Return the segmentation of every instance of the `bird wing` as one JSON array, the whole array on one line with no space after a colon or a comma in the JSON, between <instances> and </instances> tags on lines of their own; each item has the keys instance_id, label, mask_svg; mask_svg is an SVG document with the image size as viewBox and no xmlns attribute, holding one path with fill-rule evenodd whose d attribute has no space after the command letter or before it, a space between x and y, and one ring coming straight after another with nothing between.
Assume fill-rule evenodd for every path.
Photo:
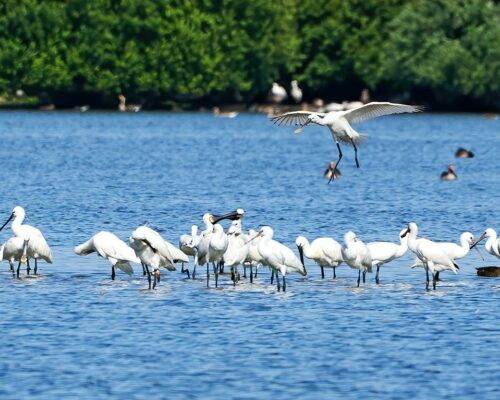
<instances>
[{"instance_id":1,"label":"bird wing","mask_svg":"<svg viewBox=\"0 0 500 400\"><path fill-rule=\"evenodd\" d=\"M52 263L53 260L51 250L41 232L39 235L32 235L28 243L28 250L30 254L37 258L41 258L48 263Z\"/></svg>"},{"instance_id":2,"label":"bird wing","mask_svg":"<svg viewBox=\"0 0 500 400\"><path fill-rule=\"evenodd\" d=\"M271 117L270 119L274 124L283 125L291 125L300 126L304 124L309 121L308 116L313 114L324 117L325 113L321 113L305 111L292 111L294 112L289 112L275 116Z\"/></svg>"},{"instance_id":3,"label":"bird wing","mask_svg":"<svg viewBox=\"0 0 500 400\"><path fill-rule=\"evenodd\" d=\"M359 123L371 119L386 115L404 113L412 113L422 111L423 107L409 105L386 102L372 102L354 109L344 112L343 117L351 124Z\"/></svg>"},{"instance_id":4,"label":"bird wing","mask_svg":"<svg viewBox=\"0 0 500 400\"><path fill-rule=\"evenodd\" d=\"M124 242L111 232L101 232L94 236L94 246L96 250L102 257L107 258L113 258L121 262L132 261L130 262L140 263L140 261L137 257L134 250L130 247Z\"/></svg>"},{"instance_id":5,"label":"bird wing","mask_svg":"<svg viewBox=\"0 0 500 400\"><path fill-rule=\"evenodd\" d=\"M166 241L164 241L173 259L174 263L177 262L189 262L189 258L188 257L184 252L173 245L169 242L165 240Z\"/></svg>"}]
</instances>

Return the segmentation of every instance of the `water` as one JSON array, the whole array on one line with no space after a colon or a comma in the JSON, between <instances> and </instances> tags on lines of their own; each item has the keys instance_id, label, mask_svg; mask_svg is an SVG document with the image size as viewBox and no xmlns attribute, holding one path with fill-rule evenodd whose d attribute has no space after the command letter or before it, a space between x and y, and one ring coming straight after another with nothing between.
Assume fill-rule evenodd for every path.
<instances>
[{"instance_id":1,"label":"water","mask_svg":"<svg viewBox=\"0 0 500 400\"><path fill-rule=\"evenodd\" d=\"M26 207L29 223L42 229L53 249L55 264L41 266L41 278L14 280L3 262L0 275L0 328L2 343L0 362L0 395L1 399L38 398L121 399L158 398L329 399L464 398L499 399L499 280L476 277L474 266L500 264L489 254L484 262L474 253L460 262L460 275L444 274L436 292L425 293L423 270L410 270L411 254L382 269L382 285L375 285L371 274L365 287L355 288L356 271L339 266L336 280L320 278L319 269L308 263L309 277L290 277L285 295L269 285L269 273L262 273L254 285L244 283L233 290L227 277L222 278L222 290L206 289L203 281L187 281L179 272L165 275L157 291L148 292L139 267L131 278L118 271L117 281L111 282L109 265L94 255L78 258L71 249L99 230L111 230L124 239L137 225L148 221L174 242L208 211L223 212L240 207L246 209L245 228L273 225L277 239L291 246L298 233L312 237L330 235L340 240L345 230L354 229L363 240L397 240L398 231L410 220L418 223L424 236L453 242L464 229L479 235L488 225L498 230L500 122L475 115L426 115L389 117L366 123L358 129L371 135L360 151L361 170L355 168L351 149L345 149L341 180L327 185L321 173L337 152L328 134L319 127L308 127L300 137L292 134L293 128L274 127L261 115L243 115L231 120L200 114L174 114L60 113L0 112L0 117L1 216L6 219L16 203ZM437 177L450 161L457 163L459 180L442 184ZM474 160L453 160L453 152L461 145L476 152ZM6 229L0 234L3 241L11 234Z\"/></svg>"}]
</instances>

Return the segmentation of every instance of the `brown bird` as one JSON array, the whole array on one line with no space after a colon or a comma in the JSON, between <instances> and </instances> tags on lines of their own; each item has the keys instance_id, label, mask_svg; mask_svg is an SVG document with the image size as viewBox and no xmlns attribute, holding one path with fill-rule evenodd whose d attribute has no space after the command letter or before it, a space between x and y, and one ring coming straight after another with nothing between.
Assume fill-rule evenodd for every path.
<instances>
[{"instance_id":1,"label":"brown bird","mask_svg":"<svg viewBox=\"0 0 500 400\"><path fill-rule=\"evenodd\" d=\"M455 157L460 158L472 158L474 157L474 153L464 148L461 147L457 149L455 153Z\"/></svg>"}]
</instances>

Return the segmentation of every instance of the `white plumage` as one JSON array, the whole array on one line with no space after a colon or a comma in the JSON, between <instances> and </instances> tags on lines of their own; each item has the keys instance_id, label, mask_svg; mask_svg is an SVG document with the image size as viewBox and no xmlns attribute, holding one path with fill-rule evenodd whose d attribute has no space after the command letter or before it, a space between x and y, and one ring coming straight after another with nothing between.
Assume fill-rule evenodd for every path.
<instances>
[{"instance_id":1,"label":"white plumage","mask_svg":"<svg viewBox=\"0 0 500 400\"><path fill-rule=\"evenodd\" d=\"M308 274L305 267L291 249L277 241L273 240L274 230L268 226L263 226L259 233L260 238L258 246L258 250L263 260L264 264L272 268L276 272L278 291L280 290L280 282L278 276L278 272L281 273L283 282L283 291L286 291L286 282L285 278L288 273L296 272L304 276Z\"/></svg>"},{"instance_id":2,"label":"white plumage","mask_svg":"<svg viewBox=\"0 0 500 400\"><path fill-rule=\"evenodd\" d=\"M342 246L334 239L326 237L317 238L310 243L304 236L298 236L295 242L298 248L302 263L303 263L303 256L313 260L320 266L322 278L324 278L324 268L333 268L333 277L336 278L336 267L343 262L342 253Z\"/></svg>"},{"instance_id":3,"label":"white plumage","mask_svg":"<svg viewBox=\"0 0 500 400\"><path fill-rule=\"evenodd\" d=\"M496 237L498 236L495 230L489 227L471 246L471 248L476 246L480 242L486 238L487 240L484 247L488 253L500 259L500 239Z\"/></svg>"},{"instance_id":4,"label":"white plumage","mask_svg":"<svg viewBox=\"0 0 500 400\"><path fill-rule=\"evenodd\" d=\"M376 275L375 279L377 284L380 283L379 276L380 267L383 265L403 256L408 249L407 241L408 239L406 235L402 236L406 231L406 229L404 229L399 233L400 243L398 244L390 242L371 242L367 244L372 260L372 266L376 266Z\"/></svg>"},{"instance_id":5,"label":"white plumage","mask_svg":"<svg viewBox=\"0 0 500 400\"><path fill-rule=\"evenodd\" d=\"M10 266L10 270L14 273L14 262L19 262L18 271L22 262L26 263L28 257L23 257L23 253L27 256L28 241L20 237L15 236L8 239L0 248L0 261L8 261Z\"/></svg>"},{"instance_id":6,"label":"white plumage","mask_svg":"<svg viewBox=\"0 0 500 400\"><path fill-rule=\"evenodd\" d=\"M284 88L277 83L273 82L270 92L270 97L271 101L278 104L282 102L288 97L285 88Z\"/></svg>"},{"instance_id":7,"label":"white plumage","mask_svg":"<svg viewBox=\"0 0 500 400\"><path fill-rule=\"evenodd\" d=\"M353 129L351 125L382 116L386 115L404 113L414 113L422 110L422 108L414 106L408 105L385 102L372 102L353 109L345 111L332 111L327 113L304 111L297 111L289 112L272 117L271 120L279 125L294 125L299 127L295 132L300 133L305 126L312 123L328 127L337 146L338 154L337 166L343 156L339 142L342 142L352 146L355 152L356 165L359 169L359 162L357 156L357 143L358 145L364 136Z\"/></svg>"},{"instance_id":8,"label":"white plumage","mask_svg":"<svg viewBox=\"0 0 500 400\"><path fill-rule=\"evenodd\" d=\"M366 272L372 272L372 261L369 249L362 241L357 238L354 232L350 231L344 235L344 245L342 248L342 256L344 260L351 268L358 269L358 273L357 286L359 287L361 279L361 272L363 276L363 284L365 281Z\"/></svg>"},{"instance_id":9,"label":"white plumage","mask_svg":"<svg viewBox=\"0 0 500 400\"><path fill-rule=\"evenodd\" d=\"M242 226L241 219L233 220L227 232L228 245L223 257L224 266L230 266L232 279L234 284L236 283L238 272L238 265L243 264L248 255L249 247L242 232ZM253 272L251 269L250 274L250 279L253 283Z\"/></svg>"},{"instance_id":10,"label":"white plumage","mask_svg":"<svg viewBox=\"0 0 500 400\"><path fill-rule=\"evenodd\" d=\"M109 261L112 267L111 279L115 279L115 267L130 275L134 272L130 264L132 262L137 263L141 263L140 259L136 256L135 251L124 242L111 232L105 231L101 231L92 236L89 240L74 248L75 253L79 255L86 255L95 252L100 256Z\"/></svg>"},{"instance_id":11,"label":"white plumage","mask_svg":"<svg viewBox=\"0 0 500 400\"><path fill-rule=\"evenodd\" d=\"M290 92L291 96L294 100L296 103L300 103L302 99L303 95L301 88L298 86L298 82L296 80L292 80L291 84L291 88Z\"/></svg>"}]
</instances>

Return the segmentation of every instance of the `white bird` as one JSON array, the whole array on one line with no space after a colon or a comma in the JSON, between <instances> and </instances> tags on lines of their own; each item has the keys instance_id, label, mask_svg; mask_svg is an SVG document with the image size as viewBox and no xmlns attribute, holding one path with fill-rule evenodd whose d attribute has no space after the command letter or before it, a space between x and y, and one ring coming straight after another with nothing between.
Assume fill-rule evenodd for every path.
<instances>
[{"instance_id":1,"label":"white bird","mask_svg":"<svg viewBox=\"0 0 500 400\"><path fill-rule=\"evenodd\" d=\"M300 133L305 126L312 123L328 127L336 144L338 152L338 156L337 167L343 156L339 142L350 145L354 148L356 165L359 169L359 163L357 155L357 145L363 140L363 135L354 130L351 125L381 116L402 113L414 113L422 110L422 108L415 106L385 102L372 102L354 109L346 111L333 111L326 113L303 111L294 111L271 117L271 120L279 125L292 125L299 126L294 133Z\"/></svg>"},{"instance_id":2,"label":"white bird","mask_svg":"<svg viewBox=\"0 0 500 400\"><path fill-rule=\"evenodd\" d=\"M52 252L41 231L33 226L27 225L22 225L25 218L25 210L19 206L15 206L9 218L0 229L0 232L13 218L11 228L15 236L19 237L25 240L25 244L27 247L27 255L35 260L34 274L37 274L38 267L37 263L40 258L48 263L53 263ZM18 278L19 276L19 267L18 269ZM29 265L29 261L27 261L28 267Z\"/></svg>"},{"instance_id":3,"label":"white bird","mask_svg":"<svg viewBox=\"0 0 500 400\"><path fill-rule=\"evenodd\" d=\"M423 262L426 273L426 289L429 290L429 270L432 274L433 278L433 287L435 291L437 280L436 273L445 270L450 270L456 274L459 268L457 264L443 251L439 244L430 240L423 238L417 238L418 234L418 228L416 224L412 222L408 226L404 233L402 235L404 238L408 234L408 248Z\"/></svg>"},{"instance_id":4,"label":"white bird","mask_svg":"<svg viewBox=\"0 0 500 400\"><path fill-rule=\"evenodd\" d=\"M180 236L179 241L179 248L185 255L195 257L195 248L197 243L200 238L198 234L198 225L192 225L191 230L191 234L184 234ZM190 278L190 273L189 268L185 269L184 266L184 261L182 264L182 268L181 273L187 273L188 278Z\"/></svg>"},{"instance_id":5,"label":"white bird","mask_svg":"<svg viewBox=\"0 0 500 400\"><path fill-rule=\"evenodd\" d=\"M292 80L291 83L291 89L290 93L292 98L294 99L295 103L300 103L302 99L303 95L302 91L298 85L298 84L297 80Z\"/></svg>"},{"instance_id":6,"label":"white bird","mask_svg":"<svg viewBox=\"0 0 500 400\"><path fill-rule=\"evenodd\" d=\"M176 270L174 257L169 248L168 244L159 233L152 229L146 226L140 226L133 231L129 239L130 247L134 250L136 255L140 260L146 272L149 286L151 290L151 273L148 268L151 267L154 279L152 288L155 289L157 283L160 279L160 266L170 271L174 271ZM183 256L187 258L187 257L183 252Z\"/></svg>"},{"instance_id":7,"label":"white bird","mask_svg":"<svg viewBox=\"0 0 500 400\"><path fill-rule=\"evenodd\" d=\"M140 264L141 260L136 255L133 249L111 232L106 231L102 231L97 233L84 243L75 247L74 252L79 255L87 255L97 251L98 256L102 257L109 261L112 267L111 278L113 281L115 278L115 268L118 268L129 275L132 275L133 270L130 264L132 262Z\"/></svg>"},{"instance_id":8,"label":"white bird","mask_svg":"<svg viewBox=\"0 0 500 400\"><path fill-rule=\"evenodd\" d=\"M18 261L17 274L19 278L19 271L22 262L27 263L28 261L27 251L28 245L28 240L15 236L8 239L0 248L0 261L4 260L9 262L10 269L14 275L14 262Z\"/></svg>"},{"instance_id":9,"label":"white bird","mask_svg":"<svg viewBox=\"0 0 500 400\"><path fill-rule=\"evenodd\" d=\"M277 241L273 240L274 230L268 226L263 226L258 235L260 238L258 246L258 250L263 259L264 263L273 269L273 273L276 273L277 285L278 291L280 291L280 281L278 276L278 272L282 274L283 287L283 291L286 291L286 278L287 273L297 272L303 276L308 275L305 267L291 249Z\"/></svg>"},{"instance_id":10,"label":"white bird","mask_svg":"<svg viewBox=\"0 0 500 400\"><path fill-rule=\"evenodd\" d=\"M242 226L241 219L233 220L227 232L228 245L223 257L224 266L229 266L231 269L231 277L233 281L233 284L236 284L238 273L238 265L243 264L247 257L248 256L249 246L242 232ZM250 282L253 283L253 270L251 267L250 276Z\"/></svg>"},{"instance_id":11,"label":"white bird","mask_svg":"<svg viewBox=\"0 0 500 400\"><path fill-rule=\"evenodd\" d=\"M474 242L474 237L472 233L468 232L463 232L460 236L460 245L452 242L435 242L443 251L448 257L454 261L463 258L467 256ZM417 257L412 267L412 268L424 266L423 262ZM439 272L436 268L436 280L439 281Z\"/></svg>"},{"instance_id":12,"label":"white bird","mask_svg":"<svg viewBox=\"0 0 500 400\"><path fill-rule=\"evenodd\" d=\"M270 95L271 101L278 104L282 102L288 97L285 88L284 88L277 83L273 81L272 87L270 91Z\"/></svg>"},{"instance_id":13,"label":"white bird","mask_svg":"<svg viewBox=\"0 0 500 400\"><path fill-rule=\"evenodd\" d=\"M245 260L245 264L250 266L255 269L255 273L254 277L258 276L257 275L257 270L259 266L263 263L263 259L258 250L258 245L261 238L258 234L259 233L251 228L246 236L246 240L248 245L248 251L247 256Z\"/></svg>"},{"instance_id":14,"label":"white bird","mask_svg":"<svg viewBox=\"0 0 500 400\"><path fill-rule=\"evenodd\" d=\"M315 261L320 266L321 272L321 277L324 278L324 268L333 268L333 277L336 278L336 267L343 262L342 253L342 246L334 239L326 237L321 237L314 240L310 243L304 236L298 236L295 242L298 248L301 261L304 265L304 256Z\"/></svg>"},{"instance_id":15,"label":"white bird","mask_svg":"<svg viewBox=\"0 0 500 400\"><path fill-rule=\"evenodd\" d=\"M495 230L491 228L487 228L483 233L471 246L471 248L475 247L478 243L487 238L487 240L484 247L488 253L500 259L500 239L496 237L498 236Z\"/></svg>"},{"instance_id":16,"label":"white bird","mask_svg":"<svg viewBox=\"0 0 500 400\"><path fill-rule=\"evenodd\" d=\"M403 256L407 252L408 248L408 243L407 245L408 238L406 235L402 236L406 231L406 229L402 229L399 235L400 239L400 243L398 244L390 242L371 242L367 244L372 260L372 265L377 267L375 280L378 285L380 283L379 276L380 267L383 265Z\"/></svg>"},{"instance_id":17,"label":"white bird","mask_svg":"<svg viewBox=\"0 0 500 400\"><path fill-rule=\"evenodd\" d=\"M361 240L357 238L354 232L348 231L344 236L344 245L342 248L342 256L345 262L353 269L358 269L358 273L357 286L360 287L361 275L361 272L363 276L363 283L365 283L366 272L372 272L372 261L369 249Z\"/></svg>"}]
</instances>

